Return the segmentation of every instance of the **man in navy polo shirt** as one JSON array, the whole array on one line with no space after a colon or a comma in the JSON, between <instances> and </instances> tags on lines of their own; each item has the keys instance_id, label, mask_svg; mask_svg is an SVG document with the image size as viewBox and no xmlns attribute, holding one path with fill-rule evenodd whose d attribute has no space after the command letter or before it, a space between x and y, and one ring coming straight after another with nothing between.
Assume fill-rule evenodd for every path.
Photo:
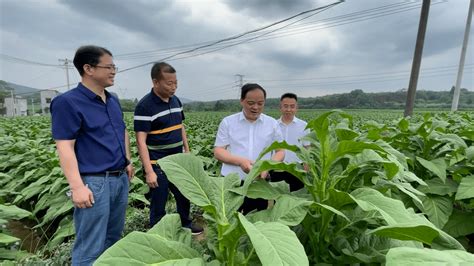
<instances>
[{"instance_id":1,"label":"man in navy polo shirt","mask_svg":"<svg viewBox=\"0 0 474 266\"><path fill-rule=\"evenodd\" d=\"M116 71L111 52L104 48L95 46L82 46L76 52L73 62L81 77L81 81L77 87L55 98L51 103L52 125L52 135L55 140L62 170L68 181L74 206L74 221L76 236L74 247L72 253L72 265L90 265L109 247L119 240L123 230L128 197L128 184L134 173L133 167L130 163L129 140L118 99L104 89L113 85Z\"/></svg>"},{"instance_id":2,"label":"man in navy polo shirt","mask_svg":"<svg viewBox=\"0 0 474 266\"><path fill-rule=\"evenodd\" d=\"M168 181L167 177L156 162L159 159L169 155L185 152L189 152L189 146L187 140L186 132L183 124L184 116L182 105L179 99L174 95L177 88L176 70L170 65L164 62L154 63L151 71L151 75L153 86L151 92L143 97L138 103L135 110L134 119L134 126L139 154L142 162L146 178L146 182L150 189L150 226L156 225L166 213L165 207L170 189L176 199L177 209L180 216L182 225L184 227L190 228L194 235L202 233L202 228L196 225L193 225L189 217L190 203L172 183Z\"/></svg>"}]
</instances>

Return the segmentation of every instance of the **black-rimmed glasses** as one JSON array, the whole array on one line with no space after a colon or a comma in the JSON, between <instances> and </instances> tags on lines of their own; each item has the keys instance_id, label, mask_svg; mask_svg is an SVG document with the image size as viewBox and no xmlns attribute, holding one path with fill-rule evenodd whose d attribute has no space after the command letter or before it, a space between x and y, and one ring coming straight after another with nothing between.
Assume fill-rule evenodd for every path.
<instances>
[{"instance_id":1,"label":"black-rimmed glasses","mask_svg":"<svg viewBox=\"0 0 474 266\"><path fill-rule=\"evenodd\" d=\"M105 66L101 66L97 65L92 67L95 67L107 69L110 71L114 71L116 72L118 71L118 67L114 65Z\"/></svg>"}]
</instances>

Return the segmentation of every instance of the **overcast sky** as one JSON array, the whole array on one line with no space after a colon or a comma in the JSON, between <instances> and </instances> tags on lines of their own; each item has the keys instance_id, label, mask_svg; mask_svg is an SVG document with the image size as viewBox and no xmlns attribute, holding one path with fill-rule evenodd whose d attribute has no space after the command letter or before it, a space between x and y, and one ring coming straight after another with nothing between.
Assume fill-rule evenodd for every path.
<instances>
[{"instance_id":1,"label":"overcast sky","mask_svg":"<svg viewBox=\"0 0 474 266\"><path fill-rule=\"evenodd\" d=\"M82 45L93 44L106 47L114 54L114 61L119 68L114 87L109 88L123 98L141 98L151 89L150 63L171 56L167 61L177 69L178 83L177 96L195 100L237 99L239 82L256 82L267 89L268 97L278 97L285 92L293 92L303 97L312 97L361 89L366 92L393 91L408 87L410 73L422 1L385 0L347 0L340 4L302 15L267 28L238 37L241 34L265 27L308 10L326 6L338 1L303 0L56 0L0 0L1 20L0 43L0 80L41 89L54 88L61 92L67 91L65 68L37 64L55 65L64 64L57 59L72 59L77 48ZM469 0L432 0L423 54L418 90L448 90L455 84L469 4ZM472 26L462 86L472 91L474 80L473 71ZM71 88L81 80L75 69L69 69ZM237 38L217 43L215 42L229 37Z\"/></svg>"}]
</instances>

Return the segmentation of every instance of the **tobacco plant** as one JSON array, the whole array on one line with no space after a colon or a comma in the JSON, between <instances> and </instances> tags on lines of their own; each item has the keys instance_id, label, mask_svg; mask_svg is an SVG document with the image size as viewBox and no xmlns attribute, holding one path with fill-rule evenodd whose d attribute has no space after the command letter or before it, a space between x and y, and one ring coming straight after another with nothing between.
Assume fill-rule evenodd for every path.
<instances>
[{"instance_id":1,"label":"tobacco plant","mask_svg":"<svg viewBox=\"0 0 474 266\"><path fill-rule=\"evenodd\" d=\"M309 265L303 247L298 240L295 233L287 226L277 221L266 222L258 221L251 222L243 215L237 212L243 201L244 196L240 187L240 178L236 173L225 177L212 177L207 174L200 159L190 154L177 154L158 160L159 165L166 173L168 177L190 201L203 209L205 218L207 222L206 237L209 252L204 256L191 246L190 234L189 230L183 231L179 222L176 218L166 217L147 233L134 232L128 235L104 253L97 262L98 265L104 264L125 263L135 264L148 263L171 263L182 264L191 263L199 265L209 264L242 265L260 263L264 265ZM136 245L133 252L129 252L128 248ZM147 247L145 251L135 252L142 249L142 245ZM234 192L239 189L239 193Z\"/></svg>"},{"instance_id":2,"label":"tobacco plant","mask_svg":"<svg viewBox=\"0 0 474 266\"><path fill-rule=\"evenodd\" d=\"M416 189L411 184L426 185L424 181L409 171L406 157L381 139L373 140L353 130L352 117L346 114L332 111L325 113L308 123L308 128L313 132L305 139L312 144L308 149L282 143L274 143L261 154L282 148L295 152L310 170L306 171L296 164L289 164L261 161L255 165L257 172L272 170L290 172L304 183L305 188L291 194L280 184L270 185L263 182L250 183L246 196L276 199L275 208L249 216L250 220L260 220L268 222L276 219L283 223L288 219L278 214L280 204L286 204L290 198L294 209L293 215L298 215L302 219L300 239L305 247L311 263L383 263L388 250L395 247L409 247L422 248L424 244L439 249L463 249L462 245L412 208L407 208L402 201L398 200L401 194L423 206L421 198L426 195ZM330 117L334 113L338 113L340 119L334 119Z\"/></svg>"}]
</instances>

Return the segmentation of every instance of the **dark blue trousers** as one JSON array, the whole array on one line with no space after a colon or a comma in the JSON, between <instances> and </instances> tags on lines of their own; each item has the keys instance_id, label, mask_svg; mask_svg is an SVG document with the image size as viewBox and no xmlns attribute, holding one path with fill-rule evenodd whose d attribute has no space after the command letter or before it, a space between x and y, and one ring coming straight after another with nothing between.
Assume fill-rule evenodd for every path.
<instances>
[{"instance_id":1,"label":"dark blue trousers","mask_svg":"<svg viewBox=\"0 0 474 266\"><path fill-rule=\"evenodd\" d=\"M183 227L190 227L192 222L189 217L190 207L190 203L188 199L179 191L175 185L168 181L168 179L164 172L158 167L160 166L153 165L153 169L157 175L158 179L158 187L154 188L150 188L149 194L150 204L150 227L154 226L157 223L167 214L165 208L168 197L170 191L172 192L175 198L177 207L177 211L181 219L181 223Z\"/></svg>"}]
</instances>

